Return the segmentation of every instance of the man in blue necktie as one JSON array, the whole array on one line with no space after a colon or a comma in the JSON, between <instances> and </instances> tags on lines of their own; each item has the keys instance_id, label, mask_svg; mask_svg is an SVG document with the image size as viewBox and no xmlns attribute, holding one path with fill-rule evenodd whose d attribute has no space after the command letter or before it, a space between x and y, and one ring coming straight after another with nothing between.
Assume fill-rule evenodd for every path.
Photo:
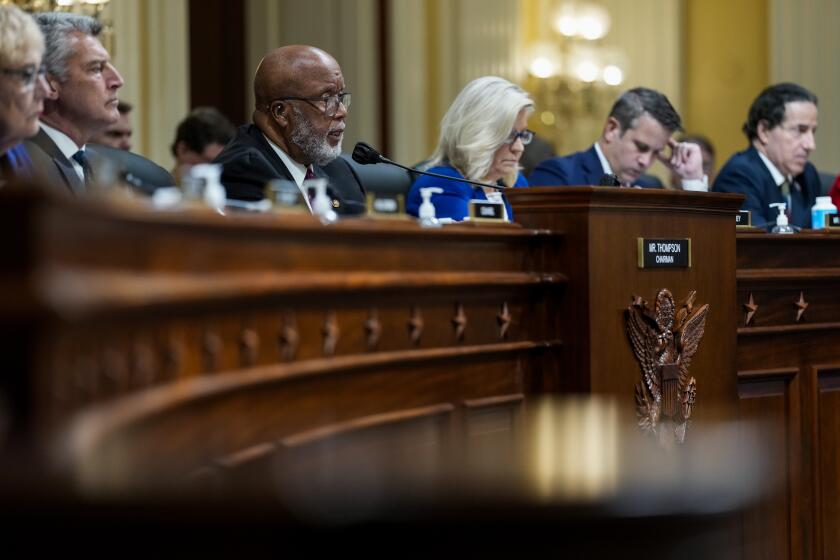
<instances>
[{"instance_id":1,"label":"man in blue necktie","mask_svg":"<svg viewBox=\"0 0 840 560\"><path fill-rule=\"evenodd\" d=\"M35 18L43 32L46 44L45 61L48 92L38 134L25 144L36 168L50 172L50 181L77 194L85 193L96 178L97 162L106 162L128 182L143 190L175 184L170 174L159 166L137 154L91 143L95 135L118 121L120 117L117 94L123 83L122 77L111 63L109 54L98 39L102 29L101 23L92 18L64 12L36 14Z\"/></svg>"},{"instance_id":2,"label":"man in blue necktie","mask_svg":"<svg viewBox=\"0 0 840 560\"><path fill-rule=\"evenodd\" d=\"M35 16L46 41L45 63L48 92L38 134L25 145L36 166L49 172L54 182L62 183L77 195L83 192L91 181L91 171L86 146L92 136L119 120L117 92L123 84L123 79L111 63L109 54L98 39L102 25L92 18L68 13L43 13Z\"/></svg>"}]
</instances>

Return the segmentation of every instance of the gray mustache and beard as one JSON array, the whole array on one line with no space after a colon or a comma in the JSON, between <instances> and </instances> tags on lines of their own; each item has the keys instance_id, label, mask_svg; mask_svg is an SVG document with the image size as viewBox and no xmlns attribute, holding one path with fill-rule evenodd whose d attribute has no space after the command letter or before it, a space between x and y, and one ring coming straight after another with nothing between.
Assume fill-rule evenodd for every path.
<instances>
[{"instance_id":1,"label":"gray mustache and beard","mask_svg":"<svg viewBox=\"0 0 840 560\"><path fill-rule=\"evenodd\" d=\"M313 126L298 108L292 106L292 110L297 118L297 125L292 132L290 139L292 143L296 145L307 158L320 166L326 165L340 155L342 146L341 141L334 147L329 144L326 135L319 137Z\"/></svg>"}]
</instances>

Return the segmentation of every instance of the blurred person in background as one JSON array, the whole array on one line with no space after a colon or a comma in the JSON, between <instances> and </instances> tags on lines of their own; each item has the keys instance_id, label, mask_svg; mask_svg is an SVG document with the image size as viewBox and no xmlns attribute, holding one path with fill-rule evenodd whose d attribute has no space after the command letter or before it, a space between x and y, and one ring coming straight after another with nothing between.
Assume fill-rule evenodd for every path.
<instances>
[{"instance_id":1,"label":"blurred person in background","mask_svg":"<svg viewBox=\"0 0 840 560\"><path fill-rule=\"evenodd\" d=\"M131 151L132 147L132 140L133 128L130 116L133 106L123 100L119 100L117 107L119 114L119 120L102 131L93 135L89 142L112 147L119 150Z\"/></svg>"},{"instance_id":2,"label":"blurred person in background","mask_svg":"<svg viewBox=\"0 0 840 560\"><path fill-rule=\"evenodd\" d=\"M707 177L710 185L714 182L716 166L716 153L713 144L706 136L698 134L692 134L681 137L677 142L695 144L699 146L701 152L703 164L703 172ZM670 186L674 189L682 189L682 178L671 169L670 176Z\"/></svg>"},{"instance_id":3,"label":"blurred person in background","mask_svg":"<svg viewBox=\"0 0 840 560\"><path fill-rule=\"evenodd\" d=\"M176 130L176 136L171 148L175 160L174 177L179 178L193 165L212 162L221 152L226 144L232 140L236 132L235 126L219 111L212 107L196 107L179 124Z\"/></svg>"}]
</instances>

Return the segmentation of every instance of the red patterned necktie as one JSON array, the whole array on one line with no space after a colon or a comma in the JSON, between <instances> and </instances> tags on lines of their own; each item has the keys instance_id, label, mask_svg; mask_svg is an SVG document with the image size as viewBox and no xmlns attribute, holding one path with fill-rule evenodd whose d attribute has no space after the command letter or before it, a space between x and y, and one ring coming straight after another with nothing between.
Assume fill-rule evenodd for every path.
<instances>
[{"instance_id":1,"label":"red patterned necktie","mask_svg":"<svg viewBox=\"0 0 840 560\"><path fill-rule=\"evenodd\" d=\"M311 186L305 189L310 205L310 209L315 196L315 192L314 187ZM316 178L316 176L312 170L311 166L307 166L305 175L304 182Z\"/></svg>"}]
</instances>

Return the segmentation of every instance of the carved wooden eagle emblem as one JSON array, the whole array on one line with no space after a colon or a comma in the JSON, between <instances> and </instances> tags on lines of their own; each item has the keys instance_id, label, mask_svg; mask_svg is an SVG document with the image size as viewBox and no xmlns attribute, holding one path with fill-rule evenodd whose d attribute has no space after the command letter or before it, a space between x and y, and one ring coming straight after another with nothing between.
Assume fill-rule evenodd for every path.
<instances>
[{"instance_id":1,"label":"carved wooden eagle emblem","mask_svg":"<svg viewBox=\"0 0 840 560\"><path fill-rule=\"evenodd\" d=\"M652 309L640 296L634 296L633 302L625 311L627 333L642 374L642 382L635 385L635 396L639 426L645 432L657 437L664 446L684 441L688 423L696 397L696 380L689 376L689 366L704 333L705 321L709 308L708 303L694 311L695 291L690 292L685 301L677 308L670 290L663 289L658 292Z\"/></svg>"}]
</instances>

